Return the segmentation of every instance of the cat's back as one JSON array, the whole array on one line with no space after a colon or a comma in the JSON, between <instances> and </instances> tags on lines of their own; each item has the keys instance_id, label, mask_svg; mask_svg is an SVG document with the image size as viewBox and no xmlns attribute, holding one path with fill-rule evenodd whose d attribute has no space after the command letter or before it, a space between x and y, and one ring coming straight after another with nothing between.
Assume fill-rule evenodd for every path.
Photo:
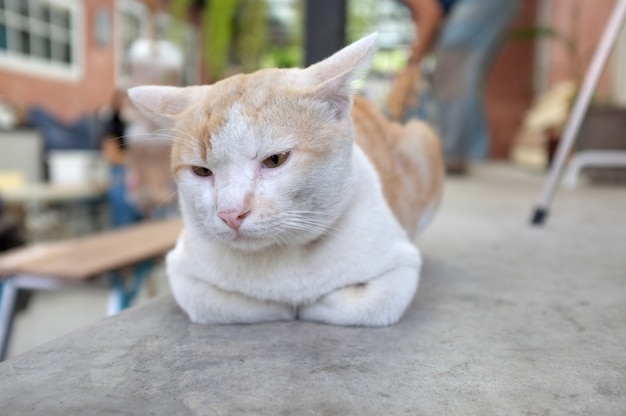
<instances>
[{"instance_id":1,"label":"cat's back","mask_svg":"<svg viewBox=\"0 0 626 416\"><path fill-rule=\"evenodd\" d=\"M356 95L351 113L354 125L356 143L363 149L378 173L386 200L399 222L412 238L427 225L437 208L442 195L444 171L441 143L433 129L421 121L413 120L404 125L389 121L372 103Z\"/></svg>"}]
</instances>

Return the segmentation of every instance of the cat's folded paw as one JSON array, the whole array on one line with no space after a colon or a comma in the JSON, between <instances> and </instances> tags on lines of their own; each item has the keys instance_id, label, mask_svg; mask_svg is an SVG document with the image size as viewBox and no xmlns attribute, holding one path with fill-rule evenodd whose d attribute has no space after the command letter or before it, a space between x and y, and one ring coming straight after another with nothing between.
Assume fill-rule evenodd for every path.
<instances>
[{"instance_id":1,"label":"cat's folded paw","mask_svg":"<svg viewBox=\"0 0 626 416\"><path fill-rule=\"evenodd\" d=\"M203 324L220 324L253 323L288 320L293 320L296 316L296 309L291 305L259 299L236 292L227 291L219 288L205 281L183 274L170 275L170 285L173 294L178 304L188 316L192 322Z\"/></svg>"},{"instance_id":2,"label":"cat's folded paw","mask_svg":"<svg viewBox=\"0 0 626 416\"><path fill-rule=\"evenodd\" d=\"M311 304L300 307L298 314L298 319L348 326L386 326L396 323L400 318L411 301L417 288L418 272L414 267L403 267L392 271L377 279L364 283L345 287L332 292Z\"/></svg>"},{"instance_id":3,"label":"cat's folded paw","mask_svg":"<svg viewBox=\"0 0 626 416\"><path fill-rule=\"evenodd\" d=\"M248 324L266 322L294 320L296 316L296 309L289 305L259 301L256 305L249 301L247 305L241 305L232 309L228 308L196 308L198 309L183 308L192 322L200 324L214 325L227 324Z\"/></svg>"},{"instance_id":4,"label":"cat's folded paw","mask_svg":"<svg viewBox=\"0 0 626 416\"><path fill-rule=\"evenodd\" d=\"M361 284L340 289L325 296L315 303L301 307L298 312L298 318L302 320L322 322L335 325L350 326L385 326L393 324L399 319L401 314L395 313L384 305L376 305L372 302L364 297L362 292L367 290L367 284Z\"/></svg>"}]
</instances>

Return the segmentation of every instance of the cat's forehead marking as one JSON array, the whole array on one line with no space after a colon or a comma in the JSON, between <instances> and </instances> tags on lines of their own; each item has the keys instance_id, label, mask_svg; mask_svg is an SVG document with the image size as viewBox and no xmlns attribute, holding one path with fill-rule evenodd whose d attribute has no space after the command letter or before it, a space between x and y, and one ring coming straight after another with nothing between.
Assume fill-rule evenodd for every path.
<instances>
[{"instance_id":1,"label":"cat's forehead marking","mask_svg":"<svg viewBox=\"0 0 626 416\"><path fill-rule=\"evenodd\" d=\"M287 71L273 70L263 70L252 74L240 74L226 79L215 84L201 107L199 116L201 125L198 134L201 139L201 151L205 153L211 150L213 138L226 128L230 121L237 123L254 123L256 128L263 127L260 123L265 123L269 112L273 111L275 103L280 102L281 88L285 83Z\"/></svg>"},{"instance_id":2,"label":"cat's forehead marking","mask_svg":"<svg viewBox=\"0 0 626 416\"><path fill-rule=\"evenodd\" d=\"M334 141L345 136L344 126L330 126L316 107L305 101L300 100L298 92L302 85L301 74L296 70L287 70L268 69L245 75L236 75L214 84L202 101L185 120L186 129L196 138L196 144L189 148L189 152L205 158L212 154L232 151L253 159L258 156L259 151L280 151L297 148L303 151L321 156L327 156L335 146ZM275 147L269 146L268 140L274 143ZM220 146L215 140L224 141Z\"/></svg>"},{"instance_id":3,"label":"cat's forehead marking","mask_svg":"<svg viewBox=\"0 0 626 416\"><path fill-rule=\"evenodd\" d=\"M257 73L246 75L242 74L236 75L214 84L205 100L199 109L200 112L196 114L199 130L197 135L200 140L201 151L204 155L210 150L212 145L211 140L225 125L235 106L239 107L246 117L253 118L275 98L274 94L267 93L277 88L268 88L269 84L276 86L278 73L272 73L268 71L260 71L262 74Z\"/></svg>"},{"instance_id":4,"label":"cat's forehead marking","mask_svg":"<svg viewBox=\"0 0 626 416\"><path fill-rule=\"evenodd\" d=\"M254 122L258 122L262 120L269 110L274 111L275 105L279 102L282 95L284 95L285 77L285 73L278 70L265 70L244 76L240 85L239 96L236 102L240 109L242 114L248 119Z\"/></svg>"},{"instance_id":5,"label":"cat's forehead marking","mask_svg":"<svg viewBox=\"0 0 626 416\"><path fill-rule=\"evenodd\" d=\"M200 119L196 121L200 128L199 134L200 146L202 154L206 154L211 148L211 138L223 127L226 122L229 109L241 98L245 88L245 77L241 75L237 75L214 85L200 109L200 114L195 115Z\"/></svg>"},{"instance_id":6,"label":"cat's forehead marking","mask_svg":"<svg viewBox=\"0 0 626 416\"><path fill-rule=\"evenodd\" d=\"M226 120L220 130L213 135L214 141L214 145L212 151L214 157L220 158L229 158L238 155L248 159L254 159L258 152L258 132L251 123L243 111L241 103L235 102L226 115Z\"/></svg>"}]
</instances>

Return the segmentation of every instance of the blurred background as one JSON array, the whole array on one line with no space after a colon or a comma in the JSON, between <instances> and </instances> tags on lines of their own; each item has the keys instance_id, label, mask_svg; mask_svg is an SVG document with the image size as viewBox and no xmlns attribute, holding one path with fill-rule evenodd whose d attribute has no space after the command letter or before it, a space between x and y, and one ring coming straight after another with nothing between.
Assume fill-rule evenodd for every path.
<instances>
[{"instance_id":1,"label":"blurred background","mask_svg":"<svg viewBox=\"0 0 626 416\"><path fill-rule=\"evenodd\" d=\"M127 114L122 92L133 85L150 84L187 85L215 82L230 75L270 67L292 67L308 65L373 31L379 31L379 48L366 81L360 84L361 92L384 108L394 75L405 65L411 45L416 41L414 23L406 6L395 0L0 0L0 213L12 224L0 228L12 239L5 247L36 241L74 237L148 218L160 218L175 215L175 192L168 176L168 147L148 134L154 127L134 113L127 116L138 126L124 141L111 125L116 116ZM612 0L523 0L488 77L485 95L491 139L488 159L519 165L542 176L546 172L568 111L616 1ZM626 33L623 29L601 79L576 146L626 149L626 143L615 140L626 125ZM127 206L117 213L114 191L117 165L127 168L121 187ZM126 151L120 160L105 147L108 139ZM133 151L133 139L141 142L140 152ZM14 352L32 346L35 341L14 348ZM425 74L433 62L424 60ZM422 88L428 89L428 76Z\"/></svg>"},{"instance_id":2,"label":"blurred background","mask_svg":"<svg viewBox=\"0 0 626 416\"><path fill-rule=\"evenodd\" d=\"M0 102L23 109L39 105L63 121L71 121L109 106L114 89L131 85L131 48L138 39L154 38L169 42L180 60L171 81L177 84L209 83L233 73L271 66L302 66L305 61L305 0L227 0L213 1L191 0L2 0L0 4ZM523 116L535 98L563 80L580 81L614 5L614 0L524 0L507 43L499 55L489 79L487 97L492 135L491 158L510 159ZM397 0L336 0L337 7L317 6L321 13L311 32L324 33L326 20L336 17L339 9L345 8L345 38L336 40L349 42L377 29L380 33L380 48L371 77L388 77L400 67L413 38L412 20L406 8ZM626 69L626 34L622 34L600 84L596 97L602 105L622 106L626 101L626 81L622 75ZM515 29L529 29L523 34ZM381 95L385 91L370 91Z\"/></svg>"}]
</instances>

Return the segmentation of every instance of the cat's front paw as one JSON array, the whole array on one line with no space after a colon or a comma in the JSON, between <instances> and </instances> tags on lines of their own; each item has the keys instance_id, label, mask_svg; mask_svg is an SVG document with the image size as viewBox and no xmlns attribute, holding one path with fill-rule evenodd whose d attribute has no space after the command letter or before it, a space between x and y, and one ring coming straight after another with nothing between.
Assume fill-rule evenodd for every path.
<instances>
[{"instance_id":1,"label":"cat's front paw","mask_svg":"<svg viewBox=\"0 0 626 416\"><path fill-rule=\"evenodd\" d=\"M255 323L292 320L296 318L296 309L289 305L260 301L255 303L249 302L245 305L241 304L235 305L231 308L223 306L219 308L208 308L199 307L194 308L183 308L193 323L212 325L217 324L248 324Z\"/></svg>"},{"instance_id":2,"label":"cat's front paw","mask_svg":"<svg viewBox=\"0 0 626 416\"><path fill-rule=\"evenodd\" d=\"M416 291L420 271L412 267L402 267L387 273L381 277L364 283L345 287L334 291L326 295L314 303L300 307L298 314L298 319L348 326L386 326L396 323L400 318L410 303Z\"/></svg>"},{"instance_id":3,"label":"cat's front paw","mask_svg":"<svg viewBox=\"0 0 626 416\"><path fill-rule=\"evenodd\" d=\"M178 304L194 323L207 324L222 324L253 323L288 320L293 320L296 316L296 310L293 306L251 297L235 292L225 291L205 281L183 274L170 274L169 279L172 292Z\"/></svg>"}]
</instances>

